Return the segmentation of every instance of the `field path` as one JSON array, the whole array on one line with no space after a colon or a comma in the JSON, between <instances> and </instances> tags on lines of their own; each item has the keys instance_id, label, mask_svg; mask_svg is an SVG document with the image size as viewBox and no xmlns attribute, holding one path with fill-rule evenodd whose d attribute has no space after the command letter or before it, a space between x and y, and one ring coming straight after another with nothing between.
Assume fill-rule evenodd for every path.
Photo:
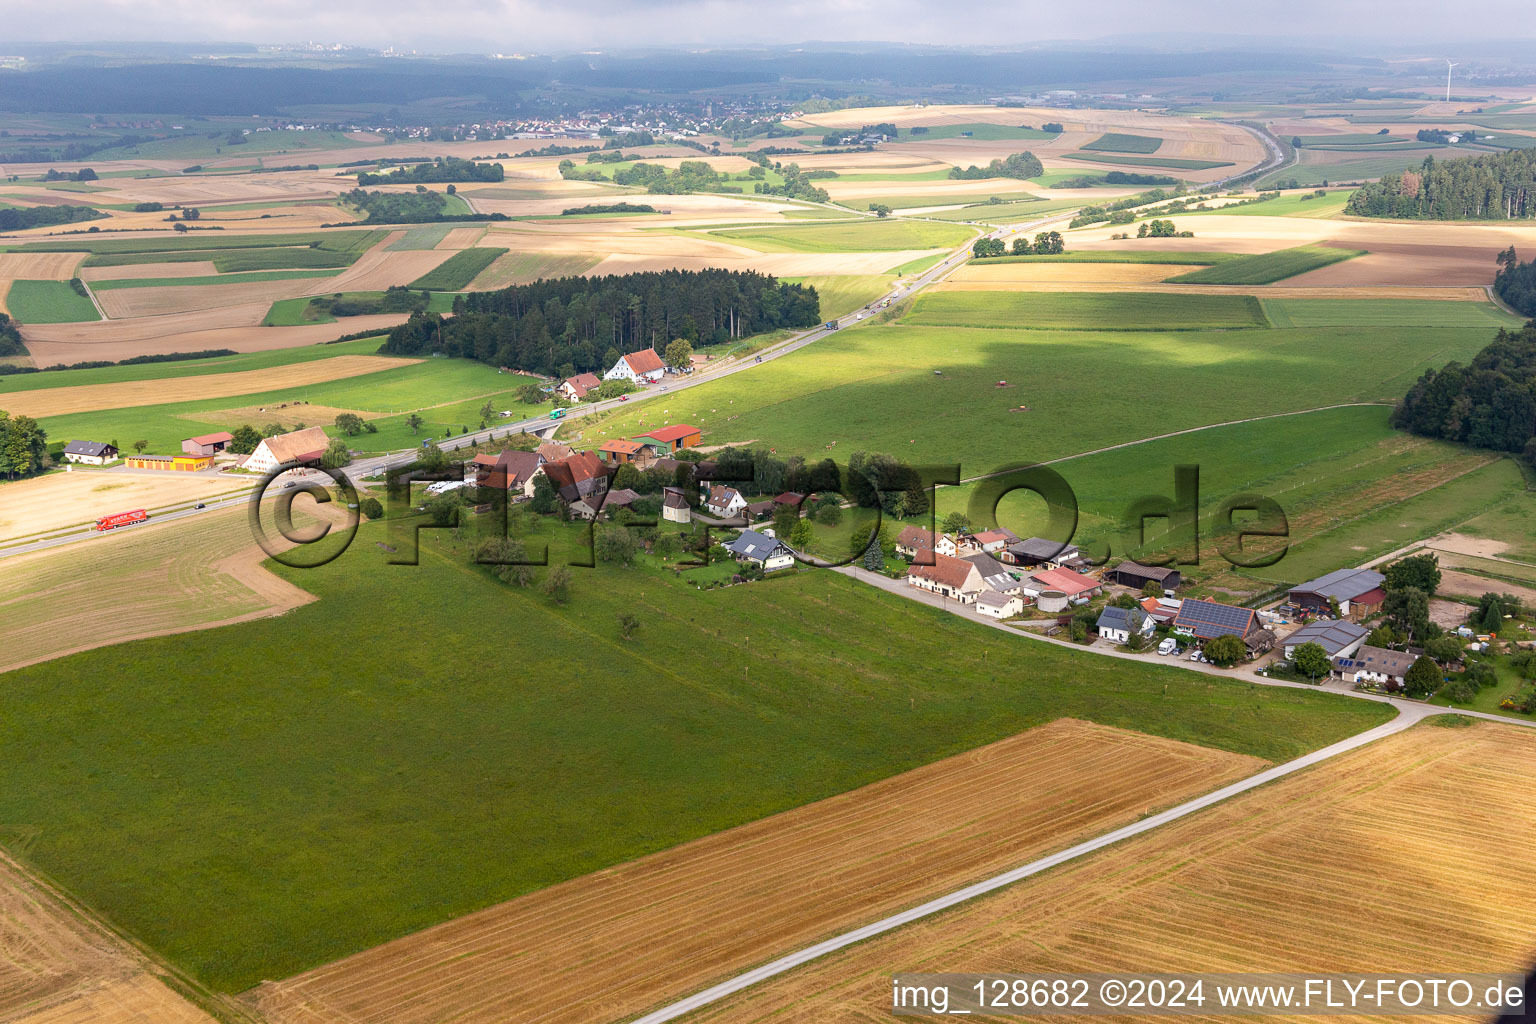
<instances>
[{"instance_id":1,"label":"field path","mask_svg":"<svg viewBox=\"0 0 1536 1024\"><path fill-rule=\"evenodd\" d=\"M632 1024L663 1024L826 955L938 913L1177 820L1294 773L1405 730L1428 716L1445 713L1445 709L1415 704L1396 704L1400 714L1389 722L1115 830L865 926L834 937L775 960L636 1019Z\"/></svg>"}]
</instances>

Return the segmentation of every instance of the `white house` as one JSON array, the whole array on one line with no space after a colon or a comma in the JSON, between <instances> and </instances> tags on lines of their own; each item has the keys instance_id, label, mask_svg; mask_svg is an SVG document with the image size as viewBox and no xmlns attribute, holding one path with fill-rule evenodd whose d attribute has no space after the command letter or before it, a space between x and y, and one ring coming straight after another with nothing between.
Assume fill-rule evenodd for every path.
<instances>
[{"instance_id":1,"label":"white house","mask_svg":"<svg viewBox=\"0 0 1536 1024\"><path fill-rule=\"evenodd\" d=\"M585 397L587 393L599 387L601 382L595 374L589 373L582 373L565 379L557 388L558 393L574 403Z\"/></svg>"},{"instance_id":2,"label":"white house","mask_svg":"<svg viewBox=\"0 0 1536 1024\"><path fill-rule=\"evenodd\" d=\"M737 490L731 487L720 485L711 488L706 503L707 510L712 514L720 518L728 518L736 516L746 507L747 503Z\"/></svg>"},{"instance_id":3,"label":"white house","mask_svg":"<svg viewBox=\"0 0 1536 1024\"><path fill-rule=\"evenodd\" d=\"M302 466L317 465L329 444L329 439L321 427L316 426L271 437L263 440L241 465L244 470L265 474L286 463L296 463Z\"/></svg>"},{"instance_id":4,"label":"white house","mask_svg":"<svg viewBox=\"0 0 1536 1024\"><path fill-rule=\"evenodd\" d=\"M1306 624L1287 636L1284 642L1284 658L1293 662L1298 647L1308 643L1314 643L1321 647L1330 658L1350 658L1359 651L1369 633L1367 628L1356 623L1340 620L1322 619Z\"/></svg>"},{"instance_id":5,"label":"white house","mask_svg":"<svg viewBox=\"0 0 1536 1024\"><path fill-rule=\"evenodd\" d=\"M605 380L623 379L639 385L655 382L664 375L665 369L662 357L651 348L623 355L604 375Z\"/></svg>"},{"instance_id":6,"label":"white house","mask_svg":"<svg viewBox=\"0 0 1536 1024\"><path fill-rule=\"evenodd\" d=\"M933 564L913 563L908 569L906 580L909 585L958 600L962 603L972 603L984 588L980 572L975 565L962 559L935 552L932 556Z\"/></svg>"},{"instance_id":7,"label":"white house","mask_svg":"<svg viewBox=\"0 0 1536 1024\"><path fill-rule=\"evenodd\" d=\"M1407 672L1419 657L1411 653L1363 645L1353 657L1338 657L1333 660L1334 671L1343 678L1354 683L1368 682L1399 687L1403 685Z\"/></svg>"},{"instance_id":8,"label":"white house","mask_svg":"<svg viewBox=\"0 0 1536 1024\"><path fill-rule=\"evenodd\" d=\"M759 566L766 572L787 568L794 564L794 556L786 545L771 536L751 530L743 530L739 536L725 546L738 561L749 562Z\"/></svg>"},{"instance_id":9,"label":"white house","mask_svg":"<svg viewBox=\"0 0 1536 1024\"><path fill-rule=\"evenodd\" d=\"M1104 608L1097 620L1096 627L1099 636L1119 644L1127 643L1132 633L1138 633L1144 637L1150 637L1154 634L1156 625L1155 620L1139 607L1128 609L1110 606Z\"/></svg>"},{"instance_id":10,"label":"white house","mask_svg":"<svg viewBox=\"0 0 1536 1024\"><path fill-rule=\"evenodd\" d=\"M902 529L898 535L895 544L896 552L901 556L910 560L916 558L920 553L931 552L952 557L958 555L958 549L955 539L947 534L941 534L936 537L932 532L915 526L909 526Z\"/></svg>"},{"instance_id":11,"label":"white house","mask_svg":"<svg viewBox=\"0 0 1536 1024\"><path fill-rule=\"evenodd\" d=\"M674 487L663 487L662 515L665 520L680 523L688 523L691 519L691 509L682 489Z\"/></svg>"},{"instance_id":12,"label":"white house","mask_svg":"<svg viewBox=\"0 0 1536 1024\"><path fill-rule=\"evenodd\" d=\"M978 613L1001 619L1005 619L1020 614L1024 608L1024 600L1016 594L1005 594L988 588L980 591L976 596L975 605Z\"/></svg>"},{"instance_id":13,"label":"white house","mask_svg":"<svg viewBox=\"0 0 1536 1024\"><path fill-rule=\"evenodd\" d=\"M119 450L109 443L73 440L63 448L63 456L68 462L96 465L106 465L116 460Z\"/></svg>"}]
</instances>

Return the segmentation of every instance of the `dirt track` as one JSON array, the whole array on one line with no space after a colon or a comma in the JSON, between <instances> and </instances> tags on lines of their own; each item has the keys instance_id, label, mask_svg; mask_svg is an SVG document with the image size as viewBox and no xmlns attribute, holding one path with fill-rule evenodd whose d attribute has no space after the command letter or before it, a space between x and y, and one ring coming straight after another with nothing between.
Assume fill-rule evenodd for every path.
<instances>
[{"instance_id":1,"label":"dirt track","mask_svg":"<svg viewBox=\"0 0 1536 1024\"><path fill-rule=\"evenodd\" d=\"M379 947L249 994L273 1024L433 1024L594 1022L624 1018L773 954L1109 828L1263 767L1259 760L1072 720L1061 720L1008 739L854 791L535 893Z\"/></svg>"},{"instance_id":2,"label":"dirt track","mask_svg":"<svg viewBox=\"0 0 1536 1024\"><path fill-rule=\"evenodd\" d=\"M4 407L14 415L29 415L37 418L81 412L134 407L267 392L359 376L414 364L420 360L395 357L363 356L338 356L263 369L97 385L84 385L17 392L3 396Z\"/></svg>"},{"instance_id":3,"label":"dirt track","mask_svg":"<svg viewBox=\"0 0 1536 1024\"><path fill-rule=\"evenodd\" d=\"M1536 735L1521 729L1479 722L1463 729L1423 725L942 915L899 930L752 989L688 1018L691 1022L888 1022L890 973L897 971L1109 972L1322 971L1438 972L1475 971L1525 973L1536 951L1528 923L1536 913L1536 893L1508 880L1536 841L1536 811L1525 797L1536 763Z\"/></svg>"}]
</instances>

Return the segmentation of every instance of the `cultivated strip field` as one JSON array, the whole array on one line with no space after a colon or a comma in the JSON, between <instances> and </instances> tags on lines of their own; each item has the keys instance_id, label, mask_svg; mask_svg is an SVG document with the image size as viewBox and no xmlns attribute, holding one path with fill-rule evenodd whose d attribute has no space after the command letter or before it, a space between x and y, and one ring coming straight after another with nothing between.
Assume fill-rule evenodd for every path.
<instances>
[{"instance_id":1,"label":"cultivated strip field","mask_svg":"<svg viewBox=\"0 0 1536 1024\"><path fill-rule=\"evenodd\" d=\"M140 508L149 509L204 499L210 495L230 493L246 486L250 478L231 478L209 473L160 472L107 472L80 470L69 473L57 473L6 483L4 503L0 503L0 539L8 540L90 523L100 516Z\"/></svg>"},{"instance_id":2,"label":"cultivated strip field","mask_svg":"<svg viewBox=\"0 0 1536 1024\"><path fill-rule=\"evenodd\" d=\"M409 358L353 355L284 365L268 369L204 375L168 380L150 380L42 389L6 396L4 408L14 415L28 415L37 418L81 412L164 404L185 401L268 392L370 374L420 362Z\"/></svg>"},{"instance_id":3,"label":"cultivated strip field","mask_svg":"<svg viewBox=\"0 0 1536 1024\"><path fill-rule=\"evenodd\" d=\"M8 1024L213 1024L211 1018L175 993L149 972L151 965L111 934L94 924L40 885L9 857L0 853L0 1020Z\"/></svg>"},{"instance_id":4,"label":"cultivated strip field","mask_svg":"<svg viewBox=\"0 0 1536 1024\"><path fill-rule=\"evenodd\" d=\"M744 992L686 1019L697 1022L888 1021L889 974L900 971L1007 972L1123 972L1352 971L1397 973L1526 971L1536 951L1528 923L1536 912L1536 894L1505 877L1536 841L1536 809L1523 797L1536 766L1536 732L1480 722L1460 729L1422 725L945 914L901 929Z\"/></svg>"},{"instance_id":5,"label":"cultivated strip field","mask_svg":"<svg viewBox=\"0 0 1536 1024\"><path fill-rule=\"evenodd\" d=\"M619 1020L780 952L1100 832L1262 768L1261 760L1074 720L1064 719L872 785L547 889L384 945L252 993L256 1004L274 1024L435 1024L439 1022L583 1022Z\"/></svg>"}]
</instances>

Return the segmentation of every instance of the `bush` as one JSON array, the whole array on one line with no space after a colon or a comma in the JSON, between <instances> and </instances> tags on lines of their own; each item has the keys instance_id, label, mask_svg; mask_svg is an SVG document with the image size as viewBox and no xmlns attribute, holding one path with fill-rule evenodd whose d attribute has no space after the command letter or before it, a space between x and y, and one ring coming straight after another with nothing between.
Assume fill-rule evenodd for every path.
<instances>
[{"instance_id":1,"label":"bush","mask_svg":"<svg viewBox=\"0 0 1536 1024\"><path fill-rule=\"evenodd\" d=\"M1242 661L1247 655L1246 647L1241 639L1230 634L1209 639L1204 646L1203 651L1208 661L1220 667L1230 667Z\"/></svg>"},{"instance_id":2,"label":"bush","mask_svg":"<svg viewBox=\"0 0 1536 1024\"><path fill-rule=\"evenodd\" d=\"M381 503L378 499L371 497L365 497L359 503L359 509L362 515L370 520L375 520L381 518L384 514L384 510Z\"/></svg>"}]
</instances>

